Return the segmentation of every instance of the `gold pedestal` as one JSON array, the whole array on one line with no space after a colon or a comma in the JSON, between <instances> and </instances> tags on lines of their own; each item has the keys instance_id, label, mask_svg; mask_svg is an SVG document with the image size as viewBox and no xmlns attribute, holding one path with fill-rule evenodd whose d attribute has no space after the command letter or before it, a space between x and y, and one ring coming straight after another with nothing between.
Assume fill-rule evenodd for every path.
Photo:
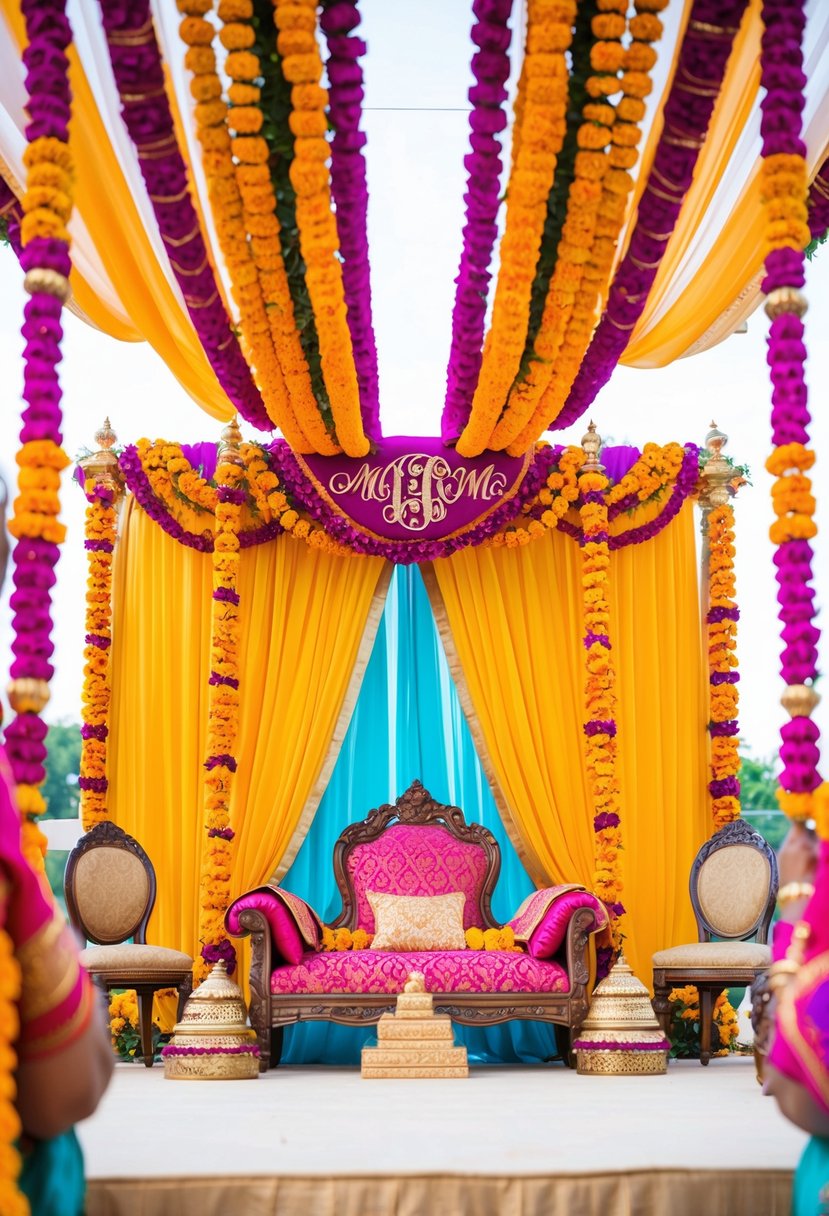
<instances>
[{"instance_id":1,"label":"gold pedestal","mask_svg":"<svg viewBox=\"0 0 829 1216\"><path fill-rule=\"evenodd\" d=\"M378 1024L378 1046L363 1048L361 1073L364 1078L440 1078L469 1076L466 1047L455 1047L451 1021L447 1016L433 1014L433 997L425 991L424 976L415 971L409 976L403 993L398 997L395 1014L382 1014Z\"/></svg>"},{"instance_id":2,"label":"gold pedestal","mask_svg":"<svg viewBox=\"0 0 829 1216\"><path fill-rule=\"evenodd\" d=\"M654 1014L647 989L634 975L621 955L611 972L595 989L588 1014L573 1045L577 1061L577 1072L581 1075L660 1075L666 1073L669 1045Z\"/></svg>"},{"instance_id":3,"label":"gold pedestal","mask_svg":"<svg viewBox=\"0 0 829 1216\"><path fill-rule=\"evenodd\" d=\"M162 1051L165 1079L216 1080L255 1079L259 1074L259 1058L255 1032L247 1026L247 1016L241 989L228 978L224 961L214 964L208 977L188 1000L180 1022L175 1025L173 1039Z\"/></svg>"}]
</instances>

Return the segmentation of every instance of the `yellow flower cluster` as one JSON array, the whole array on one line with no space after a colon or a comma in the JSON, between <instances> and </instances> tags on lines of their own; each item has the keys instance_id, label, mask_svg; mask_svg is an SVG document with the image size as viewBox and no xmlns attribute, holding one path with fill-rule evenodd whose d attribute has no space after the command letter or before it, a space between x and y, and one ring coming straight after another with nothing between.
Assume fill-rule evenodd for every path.
<instances>
[{"instance_id":1,"label":"yellow flower cluster","mask_svg":"<svg viewBox=\"0 0 829 1216\"><path fill-rule=\"evenodd\" d=\"M204 784L206 841L203 852L200 882L199 938L203 945L218 945L225 940L224 915L229 905L232 861L232 843L221 834L230 828L230 801L239 713L239 659L240 629L237 586L240 557L239 535L241 506L233 501L224 501L219 493L214 520L213 580L214 596L212 603L211 634L211 677L217 677L220 683L211 682L208 697L207 760ZM239 489L244 473L243 466L220 456L216 471L217 486L232 493ZM203 958L197 958L194 972L196 981L201 983L210 968Z\"/></svg>"},{"instance_id":2,"label":"yellow flower cluster","mask_svg":"<svg viewBox=\"0 0 829 1216\"><path fill-rule=\"evenodd\" d=\"M0 1073L4 1080L0 1098L0 1211L11 1216L28 1216L29 1206L18 1189L17 1180L20 1170L20 1158L15 1146L21 1134L21 1122L14 1103L15 1086L13 1082L17 1061L13 1045L19 1034L18 1002L21 988L20 968L15 956L11 937L5 929L0 929Z\"/></svg>"},{"instance_id":3,"label":"yellow flower cluster","mask_svg":"<svg viewBox=\"0 0 829 1216\"><path fill-rule=\"evenodd\" d=\"M23 218L21 222L21 239L24 246L36 238L56 239L69 245L71 241L67 226L72 211L74 194L74 167L72 155L68 145L54 137L41 137L28 144L23 157L27 170L26 191L22 200Z\"/></svg>"},{"instance_id":4,"label":"yellow flower cluster","mask_svg":"<svg viewBox=\"0 0 829 1216\"><path fill-rule=\"evenodd\" d=\"M780 153L765 157L762 162L760 192L765 215L764 236L764 259L772 250L787 248L803 249L808 245L811 237L808 221L807 195L808 191L808 169L804 158L795 154Z\"/></svg>"},{"instance_id":5,"label":"yellow flower cluster","mask_svg":"<svg viewBox=\"0 0 829 1216\"><path fill-rule=\"evenodd\" d=\"M775 449L765 463L767 470L777 477L772 488L772 500L774 512L777 518L770 528L770 537L773 543L778 545L790 540L809 540L817 534L817 527L813 518L816 507L811 480L806 474L814 462L815 456L814 452L800 444L788 444Z\"/></svg>"},{"instance_id":6,"label":"yellow flower cluster","mask_svg":"<svg viewBox=\"0 0 829 1216\"><path fill-rule=\"evenodd\" d=\"M683 446L673 442L663 446L648 442L644 447L641 455L626 474L610 490L607 496L607 502L610 507L635 494L641 504L656 498L666 489L674 485L681 469L685 453Z\"/></svg>"},{"instance_id":7,"label":"yellow flower cluster","mask_svg":"<svg viewBox=\"0 0 829 1216\"><path fill-rule=\"evenodd\" d=\"M621 831L618 822L620 811L620 791L617 770L617 747L615 735L601 731L585 735L586 765L594 816L604 815L613 816L614 820L594 832L594 863L593 890L607 906L621 902L623 886L620 863ZM608 595L610 556L607 538L608 517L606 499L591 501L593 495L606 495L609 481L601 471L581 471L578 481L580 495L585 499L579 510L585 539L582 551L583 616L586 635L608 639L610 632L610 605ZM585 721L613 722L616 717L615 674L608 641L592 640L586 649ZM614 949L618 951L622 940L619 918L611 914L610 925Z\"/></svg>"},{"instance_id":8,"label":"yellow flower cluster","mask_svg":"<svg viewBox=\"0 0 829 1216\"><path fill-rule=\"evenodd\" d=\"M730 1053L732 1043L737 1039L739 1032L739 1022L737 1013L728 999L728 993L725 989L717 998L714 1004L713 1019L718 1031L721 1048L712 1054L722 1057ZM681 988L672 989L669 994L669 1002L684 1006L679 1016L682 1021L696 1022L700 1021L699 995L696 986L686 986Z\"/></svg>"},{"instance_id":9,"label":"yellow flower cluster","mask_svg":"<svg viewBox=\"0 0 829 1216\"><path fill-rule=\"evenodd\" d=\"M315 450L296 418L272 334L262 275L249 240L242 197L236 175L245 171L245 166L235 166L227 124L227 106L222 99L222 84L216 69L216 59L212 44L215 28L201 16L206 11L201 0L178 0L178 8L186 15L180 25L180 35L189 48L184 63L192 75L190 89L196 103L194 111L197 135L202 147L202 160L210 203L219 243L231 280L233 296L240 313L240 328L265 405L274 424L278 425L294 450L306 452ZM268 183L271 177L266 165L257 165ZM253 100L258 100L259 89L247 84ZM236 54L227 56L230 67L238 61Z\"/></svg>"},{"instance_id":10,"label":"yellow flower cluster","mask_svg":"<svg viewBox=\"0 0 829 1216\"><path fill-rule=\"evenodd\" d=\"M663 25L655 13L667 6L667 0L650 0L636 4L636 15L629 22L630 45L625 48L627 0L605 0L591 24L596 41L591 49L591 66L596 74L587 79L588 101L583 110L583 123L579 131L574 181L568 196L566 218L536 350L544 363L532 367L527 401L533 408L522 411L522 425L511 432L507 449L513 456L526 451L563 407L592 336L601 302L606 298L620 234L634 182L630 172L637 162L645 98L653 89L649 73L657 59L652 44L662 36ZM621 90L623 97L616 107L608 103L607 97Z\"/></svg>"},{"instance_id":11,"label":"yellow flower cluster","mask_svg":"<svg viewBox=\"0 0 829 1216\"><path fill-rule=\"evenodd\" d=\"M734 561L735 554L734 513L730 504L710 510L708 518L709 570L709 607L731 609L736 608ZM709 672L727 676L737 667L736 646L737 620L725 619L707 624ZM714 736L711 740L711 773L714 780L738 776L740 765L738 736ZM716 683L712 680L710 688L710 716L713 724L736 720L739 696L737 685L732 683ZM715 831L740 816L740 800L732 795L711 799Z\"/></svg>"},{"instance_id":12,"label":"yellow flower cluster","mask_svg":"<svg viewBox=\"0 0 829 1216\"><path fill-rule=\"evenodd\" d=\"M510 926L504 926L500 928L490 928L483 930L477 927L471 927L465 931L465 937L467 948L478 951L523 952L523 948L515 939L514 932Z\"/></svg>"},{"instance_id":13,"label":"yellow flower cluster","mask_svg":"<svg viewBox=\"0 0 829 1216\"><path fill-rule=\"evenodd\" d=\"M103 641L111 639L111 596L113 551L92 549L87 552L88 570L86 601L85 633ZM108 648L87 642L84 651L84 681L82 691L82 719L85 726L99 729L108 727L111 693ZM94 499L88 503L85 520L85 537L87 541L114 546L116 538L116 511L113 503ZM107 739L91 737L81 739L80 777L106 780ZM85 832L107 818L107 793L83 788L80 793L81 821ZM88 495L94 487L87 483L86 490Z\"/></svg>"},{"instance_id":14,"label":"yellow flower cluster","mask_svg":"<svg viewBox=\"0 0 829 1216\"><path fill-rule=\"evenodd\" d=\"M338 952L369 949L374 937L360 928L352 931L344 927L334 929L324 926L322 932L321 947L322 951Z\"/></svg>"},{"instance_id":15,"label":"yellow flower cluster","mask_svg":"<svg viewBox=\"0 0 829 1216\"><path fill-rule=\"evenodd\" d=\"M329 395L337 437L347 456L365 456L370 448L363 427L355 360L348 325L337 229L331 203L326 116L327 92L320 87L322 64L316 38L316 0L274 0L274 18L277 28L277 48L282 60L283 77L292 84L290 125L294 136L294 158L290 167L290 180L296 194L296 214L301 252L306 266L306 283L315 318L323 377Z\"/></svg>"},{"instance_id":16,"label":"yellow flower cluster","mask_svg":"<svg viewBox=\"0 0 829 1216\"><path fill-rule=\"evenodd\" d=\"M575 0L529 0L527 12L527 41L523 72L525 82L516 116L516 149L507 189L506 225L500 248L500 264L490 329L485 342L482 364L468 422L458 441L456 450L464 457L476 456L489 445L519 368L527 336L531 295L547 211L547 203L566 129L568 86L567 52L571 43L576 10Z\"/></svg>"}]
</instances>

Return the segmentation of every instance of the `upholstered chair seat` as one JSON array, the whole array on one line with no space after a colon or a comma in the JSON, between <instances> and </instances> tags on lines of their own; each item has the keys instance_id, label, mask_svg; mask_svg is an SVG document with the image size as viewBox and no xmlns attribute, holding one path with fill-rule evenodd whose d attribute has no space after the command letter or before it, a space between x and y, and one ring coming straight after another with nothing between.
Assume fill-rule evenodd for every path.
<instances>
[{"instance_id":1,"label":"upholstered chair seat","mask_svg":"<svg viewBox=\"0 0 829 1216\"><path fill-rule=\"evenodd\" d=\"M175 988L179 995L179 1017L192 988L192 957L180 951L146 943L146 928L156 897L156 880L152 863L138 842L112 823L102 822L83 837L68 858L63 887L70 921L83 941L93 943L81 952L81 962L97 985L107 994L114 989L135 990L138 1000L142 1054L145 1065L150 1068L154 1061L152 1023L153 998L157 990Z\"/></svg>"},{"instance_id":2,"label":"upholstered chair seat","mask_svg":"<svg viewBox=\"0 0 829 1216\"><path fill-rule=\"evenodd\" d=\"M690 874L690 896L697 923L699 941L662 950L653 955L654 1009L667 1035L671 1023L670 990L691 985L698 989L700 1004L700 1061L708 1065L712 1052L713 1007L717 994L729 987L748 987L768 966L771 960L767 937L778 888L777 857L764 839L741 819L724 826L700 848Z\"/></svg>"}]
</instances>

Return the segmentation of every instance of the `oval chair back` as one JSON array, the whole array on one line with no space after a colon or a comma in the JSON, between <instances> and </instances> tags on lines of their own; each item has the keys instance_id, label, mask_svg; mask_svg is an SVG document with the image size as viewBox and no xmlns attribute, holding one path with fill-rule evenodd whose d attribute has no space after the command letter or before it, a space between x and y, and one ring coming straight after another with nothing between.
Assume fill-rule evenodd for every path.
<instances>
[{"instance_id":1,"label":"oval chair back","mask_svg":"<svg viewBox=\"0 0 829 1216\"><path fill-rule=\"evenodd\" d=\"M729 941L743 941L754 938L758 943L766 943L778 889L778 868L775 854L765 839L743 820L737 820L724 826L700 848L691 870L689 887L700 941L709 941L713 938Z\"/></svg>"},{"instance_id":2,"label":"oval chair back","mask_svg":"<svg viewBox=\"0 0 829 1216\"><path fill-rule=\"evenodd\" d=\"M138 842L112 822L101 822L85 835L70 853L65 873L64 890L70 923L86 940L101 945L111 945L132 939L137 943L145 943L147 924L156 899L156 879L152 863Z\"/></svg>"}]
</instances>

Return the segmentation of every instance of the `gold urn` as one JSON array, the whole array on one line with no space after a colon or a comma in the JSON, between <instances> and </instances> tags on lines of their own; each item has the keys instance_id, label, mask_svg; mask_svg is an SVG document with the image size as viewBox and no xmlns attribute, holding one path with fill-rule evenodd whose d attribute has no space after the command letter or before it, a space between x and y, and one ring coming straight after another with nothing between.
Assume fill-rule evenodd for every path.
<instances>
[{"instance_id":1,"label":"gold urn","mask_svg":"<svg viewBox=\"0 0 829 1216\"><path fill-rule=\"evenodd\" d=\"M213 965L208 977L188 1000L180 1022L176 1024L172 1040L162 1051L165 1079L228 1080L255 1079L259 1074L259 1054L255 1033L247 1024L247 1013L241 990L228 976L224 960Z\"/></svg>"},{"instance_id":2,"label":"gold urn","mask_svg":"<svg viewBox=\"0 0 829 1216\"><path fill-rule=\"evenodd\" d=\"M670 1047L654 1014L647 988L637 978L621 955L608 975L595 989L588 1014L573 1045L577 1060L577 1072L582 1075L657 1075L666 1073L668 1051Z\"/></svg>"}]
</instances>

